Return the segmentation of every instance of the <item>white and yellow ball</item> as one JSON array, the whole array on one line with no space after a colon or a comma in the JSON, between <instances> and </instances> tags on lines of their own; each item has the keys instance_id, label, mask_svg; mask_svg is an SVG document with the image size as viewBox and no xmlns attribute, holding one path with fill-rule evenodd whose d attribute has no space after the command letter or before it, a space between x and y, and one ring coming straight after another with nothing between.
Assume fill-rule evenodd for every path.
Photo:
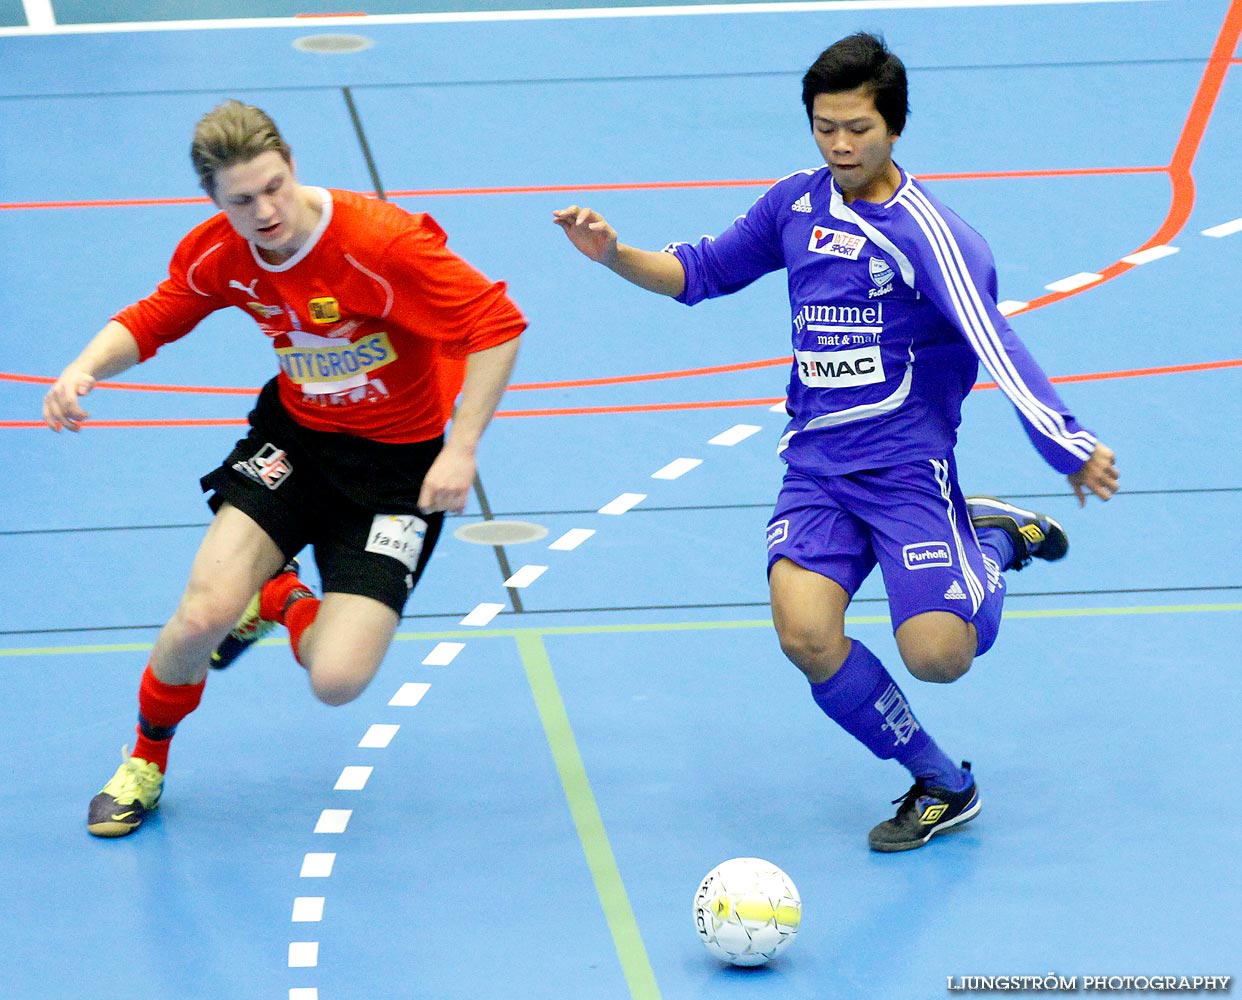
<instances>
[{"instance_id":1,"label":"white and yellow ball","mask_svg":"<svg viewBox=\"0 0 1242 1000\"><path fill-rule=\"evenodd\" d=\"M694 924L703 943L713 955L737 966L759 966L785 950L792 942L799 928L801 916L801 900L796 886L784 871L772 863L757 858L734 858L716 867L702 880L694 899Z\"/></svg>"}]
</instances>

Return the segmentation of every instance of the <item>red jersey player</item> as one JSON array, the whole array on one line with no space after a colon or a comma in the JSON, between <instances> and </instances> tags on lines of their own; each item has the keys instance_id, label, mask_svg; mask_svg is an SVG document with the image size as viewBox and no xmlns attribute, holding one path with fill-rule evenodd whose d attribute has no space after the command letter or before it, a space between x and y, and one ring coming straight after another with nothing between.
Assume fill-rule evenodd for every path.
<instances>
[{"instance_id":1,"label":"red jersey player","mask_svg":"<svg viewBox=\"0 0 1242 1000\"><path fill-rule=\"evenodd\" d=\"M86 417L79 400L97 384L154 355L215 311L233 305L249 313L272 343L281 369L259 394L246 437L201 481L215 515L199 549L181 602L158 636L140 683L137 744L89 808L88 830L99 837L123 836L135 830L160 799L170 740L180 721L198 705L210 667L225 667L277 623L287 626L294 655L306 669L315 697L334 706L354 700L372 680L394 636L403 608L437 541L445 511L462 512L475 475L475 449L509 381L525 321L500 284L490 282L447 248L445 234L431 218L353 193L299 184L289 147L267 114L232 100L208 113L197 125L190 155L203 187L222 211L197 227L177 246L168 277L152 295L118 313L64 370L44 399L44 417L50 428L78 430ZM320 601L300 582L294 556L311 544L324 586Z\"/></svg>"}]
</instances>

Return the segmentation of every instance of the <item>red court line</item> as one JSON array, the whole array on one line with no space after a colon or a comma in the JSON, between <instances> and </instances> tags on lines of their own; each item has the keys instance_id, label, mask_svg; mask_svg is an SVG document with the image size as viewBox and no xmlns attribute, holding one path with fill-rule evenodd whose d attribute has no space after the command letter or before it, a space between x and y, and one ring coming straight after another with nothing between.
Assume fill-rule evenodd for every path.
<instances>
[{"instance_id":1,"label":"red court line","mask_svg":"<svg viewBox=\"0 0 1242 1000\"><path fill-rule=\"evenodd\" d=\"M1132 253L1168 243L1182 230L1194 205L1195 186L1191 169L1230 66L1238 61L1232 58L1242 35L1242 0L1232 0L1221 27L1190 107L1167 170L1172 186L1172 198L1164 221L1155 234ZM1030 301L1026 307L1010 314L1016 316L1095 288L1137 266L1120 260L1099 271L1101 280L1073 290L1051 293Z\"/></svg>"},{"instance_id":2,"label":"red court line","mask_svg":"<svg viewBox=\"0 0 1242 1000\"><path fill-rule=\"evenodd\" d=\"M664 190L770 186L776 179L727 179L715 180L608 183L396 190L386 192L387 197L453 197L615 191ZM1084 168L919 174L919 179L927 181L1018 179L1146 174L1168 172L1165 166L1134 166L1128 167ZM0 211L74 209L83 208L148 207L211 204L210 198L199 197L39 201L0 203ZM367 192L373 198L376 192Z\"/></svg>"},{"instance_id":3,"label":"red court line","mask_svg":"<svg viewBox=\"0 0 1242 1000\"><path fill-rule=\"evenodd\" d=\"M727 400L498 411L496 418L537 417L637 413L768 406L784 401L784 397ZM1050 382L1059 384L1204 372L1238 368L1242 368L1242 358L1209 362L1104 372L1051 376ZM131 428L205 427L241 426L248 422L242 418L216 418L218 419L91 420L85 426L104 429ZM0 421L0 429L33 429L46 427L43 421L29 420L25 421ZM995 382L974 384L973 390L992 390L998 388ZM777 362L788 363L790 359L772 359Z\"/></svg>"}]
</instances>

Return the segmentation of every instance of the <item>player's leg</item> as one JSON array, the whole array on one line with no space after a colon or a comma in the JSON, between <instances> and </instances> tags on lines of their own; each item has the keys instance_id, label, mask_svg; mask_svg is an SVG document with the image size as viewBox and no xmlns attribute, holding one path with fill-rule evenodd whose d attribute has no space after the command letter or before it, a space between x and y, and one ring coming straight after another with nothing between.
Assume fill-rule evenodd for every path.
<instances>
[{"instance_id":1,"label":"player's leg","mask_svg":"<svg viewBox=\"0 0 1242 1000\"><path fill-rule=\"evenodd\" d=\"M138 694L138 724L134 748L105 787L92 800L88 814L88 831L97 836L120 837L135 830L160 800L171 739L181 721L197 708L202 696L211 652L234 624L259 584L277 568L285 558L270 537L247 515L225 503L213 519L195 557L187 586L173 615L160 632L140 682Z\"/></svg>"},{"instance_id":2,"label":"player's leg","mask_svg":"<svg viewBox=\"0 0 1242 1000\"><path fill-rule=\"evenodd\" d=\"M808 677L812 696L821 710L880 759L896 759L916 778L949 780L962 771L948 759L915 717L900 687L869 648L844 634L844 614L852 595L876 563L866 526L844 508L852 489L849 477L818 481L792 473L787 476L768 531L770 567L769 576L774 621L784 652Z\"/></svg>"},{"instance_id":3,"label":"player's leg","mask_svg":"<svg viewBox=\"0 0 1242 1000\"><path fill-rule=\"evenodd\" d=\"M324 600L294 593L278 619L288 626L295 657L306 668L314 695L326 704L341 705L356 699L372 681L391 643L406 602L422 576L441 531L444 514L377 514L340 499L323 520L315 544L315 556L324 586Z\"/></svg>"}]
</instances>

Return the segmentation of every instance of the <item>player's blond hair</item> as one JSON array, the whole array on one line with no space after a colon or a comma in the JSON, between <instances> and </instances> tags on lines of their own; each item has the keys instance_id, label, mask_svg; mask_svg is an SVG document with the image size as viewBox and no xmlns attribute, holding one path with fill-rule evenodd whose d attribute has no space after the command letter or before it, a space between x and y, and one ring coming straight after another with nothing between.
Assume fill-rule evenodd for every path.
<instances>
[{"instance_id":1,"label":"player's blond hair","mask_svg":"<svg viewBox=\"0 0 1242 1000\"><path fill-rule=\"evenodd\" d=\"M190 154L192 162L202 188L214 199L216 187L215 174L220 169L247 162L267 151L277 151L287 163L292 163L292 150L281 135L274 121L261 109L230 99L202 117L195 128Z\"/></svg>"}]
</instances>

